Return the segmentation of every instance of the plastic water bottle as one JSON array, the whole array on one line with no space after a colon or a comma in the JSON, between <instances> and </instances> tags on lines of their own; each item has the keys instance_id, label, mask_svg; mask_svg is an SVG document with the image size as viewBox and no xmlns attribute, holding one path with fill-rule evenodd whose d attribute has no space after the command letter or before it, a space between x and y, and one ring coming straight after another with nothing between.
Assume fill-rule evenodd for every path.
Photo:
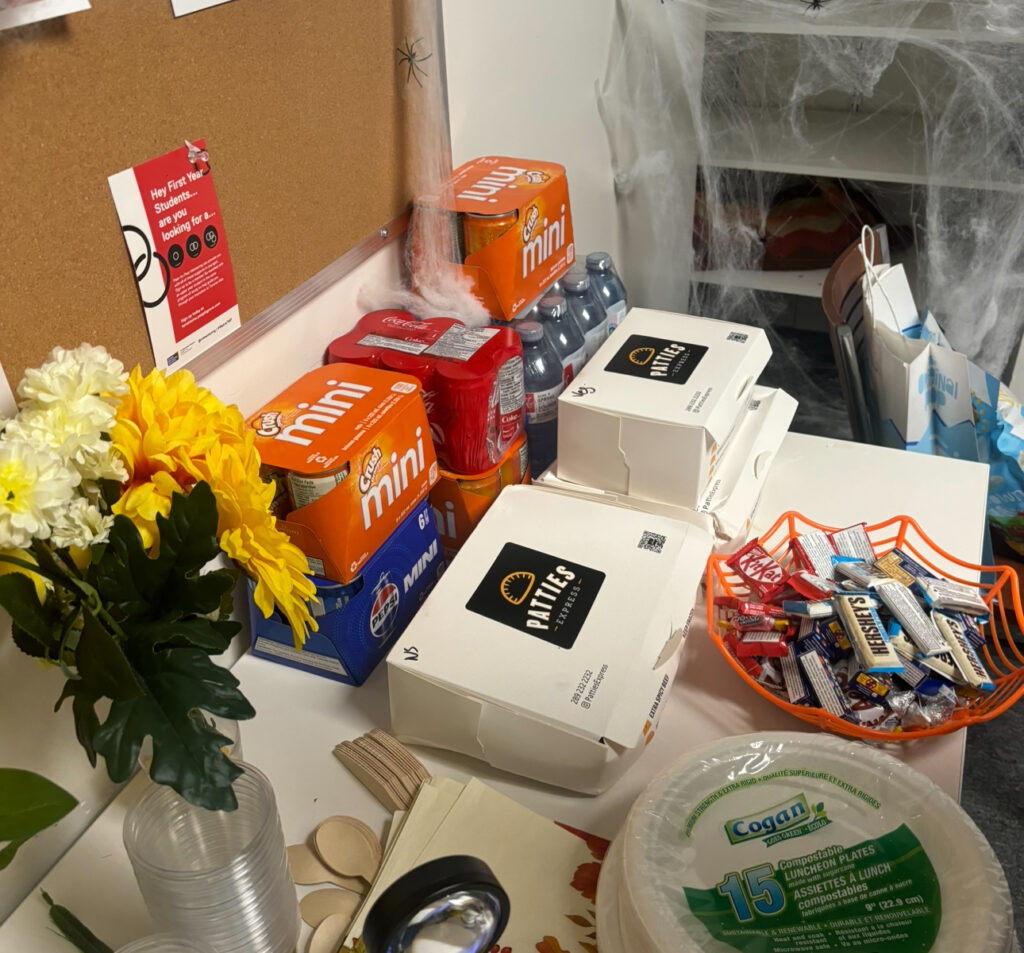
<instances>
[{"instance_id":1,"label":"plastic water bottle","mask_svg":"<svg viewBox=\"0 0 1024 953\"><path fill-rule=\"evenodd\" d=\"M606 310L608 317L608 330L610 334L616 328L625 316L627 308L627 295L625 287L616 271L611 256L606 252L591 252L586 259L586 268L591 280L592 285L597 292Z\"/></svg>"},{"instance_id":2,"label":"plastic water bottle","mask_svg":"<svg viewBox=\"0 0 1024 953\"><path fill-rule=\"evenodd\" d=\"M608 336L608 318L606 310L593 288L589 275L583 271L573 270L564 276L562 281L566 302L570 312L583 332L585 341L585 359L590 360Z\"/></svg>"},{"instance_id":3,"label":"plastic water bottle","mask_svg":"<svg viewBox=\"0 0 1024 953\"><path fill-rule=\"evenodd\" d=\"M585 339L582 331L569 311L565 298L560 294L549 294L541 298L538 304L539 319L560 360L563 370L563 382L566 388L581 370L585 361Z\"/></svg>"},{"instance_id":4,"label":"plastic water bottle","mask_svg":"<svg viewBox=\"0 0 1024 953\"><path fill-rule=\"evenodd\" d=\"M525 388L525 421L532 474L538 476L554 462L557 452L557 400L564 388L561 363L541 324L533 321L520 321L514 326L522 341Z\"/></svg>"}]
</instances>

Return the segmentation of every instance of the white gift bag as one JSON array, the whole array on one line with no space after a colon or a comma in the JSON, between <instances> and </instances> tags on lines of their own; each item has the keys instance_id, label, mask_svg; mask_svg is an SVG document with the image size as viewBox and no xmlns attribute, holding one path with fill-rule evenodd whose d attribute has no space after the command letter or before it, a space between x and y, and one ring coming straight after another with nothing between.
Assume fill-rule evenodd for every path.
<instances>
[{"instance_id":1,"label":"white gift bag","mask_svg":"<svg viewBox=\"0 0 1024 953\"><path fill-rule=\"evenodd\" d=\"M866 270L862 283L864 299L864 331L867 348L875 431L880 442L890 447L981 462L989 465L988 518L1012 549L1024 555L1024 417L1020 403L1002 383L952 348L931 312L926 310L921 320L902 266L872 265L873 233L866 229L860 242Z\"/></svg>"}]
</instances>

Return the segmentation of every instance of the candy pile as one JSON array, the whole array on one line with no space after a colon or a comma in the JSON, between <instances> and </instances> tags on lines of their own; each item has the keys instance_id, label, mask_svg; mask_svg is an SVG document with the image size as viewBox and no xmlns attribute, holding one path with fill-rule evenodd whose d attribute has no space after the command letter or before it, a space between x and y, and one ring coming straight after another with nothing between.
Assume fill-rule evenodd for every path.
<instances>
[{"instance_id":1,"label":"candy pile","mask_svg":"<svg viewBox=\"0 0 1024 953\"><path fill-rule=\"evenodd\" d=\"M754 680L794 704L817 707L857 725L883 731L919 730L944 724L955 710L995 687L978 654L986 640L980 624L988 621L989 609L975 588L939 577L898 548L877 557L862 523L834 533L810 531L789 541L790 565L784 567L753 539L725 562L750 588L749 596L716 596L715 605L727 611L719 623L725 645Z\"/></svg>"}]
</instances>

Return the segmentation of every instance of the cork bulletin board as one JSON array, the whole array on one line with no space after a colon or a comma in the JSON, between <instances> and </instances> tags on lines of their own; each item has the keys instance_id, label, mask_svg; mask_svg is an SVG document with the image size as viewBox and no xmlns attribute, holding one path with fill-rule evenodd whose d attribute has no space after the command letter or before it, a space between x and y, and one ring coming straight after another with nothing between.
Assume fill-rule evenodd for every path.
<instances>
[{"instance_id":1,"label":"cork bulletin board","mask_svg":"<svg viewBox=\"0 0 1024 953\"><path fill-rule=\"evenodd\" d=\"M133 273L106 177L182 146L184 139L205 138L229 245L243 324L401 213L411 199L403 182L401 79L394 54L401 32L399 4L378 0L236 0L175 20L168 0L91 0L93 9L0 34L0 361L13 385L57 343L71 348L84 341L105 346L128 366L153 367L152 355Z\"/></svg>"}]
</instances>

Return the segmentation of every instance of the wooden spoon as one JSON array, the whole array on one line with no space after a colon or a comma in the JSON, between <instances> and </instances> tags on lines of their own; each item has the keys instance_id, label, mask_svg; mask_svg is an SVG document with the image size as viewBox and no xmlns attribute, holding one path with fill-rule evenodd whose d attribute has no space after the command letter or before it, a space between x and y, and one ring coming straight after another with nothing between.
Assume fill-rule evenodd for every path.
<instances>
[{"instance_id":1,"label":"wooden spoon","mask_svg":"<svg viewBox=\"0 0 1024 953\"><path fill-rule=\"evenodd\" d=\"M354 916L343 913L336 913L325 918L316 929L309 942L307 953L337 953L345 938Z\"/></svg>"},{"instance_id":2,"label":"wooden spoon","mask_svg":"<svg viewBox=\"0 0 1024 953\"><path fill-rule=\"evenodd\" d=\"M352 818L340 817L331 817L319 825L313 835L314 845L322 863L340 875L352 877L361 877L369 883L374 879L381 863L382 852L379 842L366 825Z\"/></svg>"},{"instance_id":3,"label":"wooden spoon","mask_svg":"<svg viewBox=\"0 0 1024 953\"><path fill-rule=\"evenodd\" d=\"M340 887L351 890L362 895L367 891L366 884L359 877L347 877L340 875L323 864L318 855L307 844L298 844L287 847L289 869L293 882L300 885L310 885L332 883Z\"/></svg>"},{"instance_id":4,"label":"wooden spoon","mask_svg":"<svg viewBox=\"0 0 1024 953\"><path fill-rule=\"evenodd\" d=\"M350 921L363 900L360 896L349 891L335 888L327 888L311 892L302 898L299 905L302 918L308 925L316 929L328 918L335 915L346 916Z\"/></svg>"}]
</instances>

